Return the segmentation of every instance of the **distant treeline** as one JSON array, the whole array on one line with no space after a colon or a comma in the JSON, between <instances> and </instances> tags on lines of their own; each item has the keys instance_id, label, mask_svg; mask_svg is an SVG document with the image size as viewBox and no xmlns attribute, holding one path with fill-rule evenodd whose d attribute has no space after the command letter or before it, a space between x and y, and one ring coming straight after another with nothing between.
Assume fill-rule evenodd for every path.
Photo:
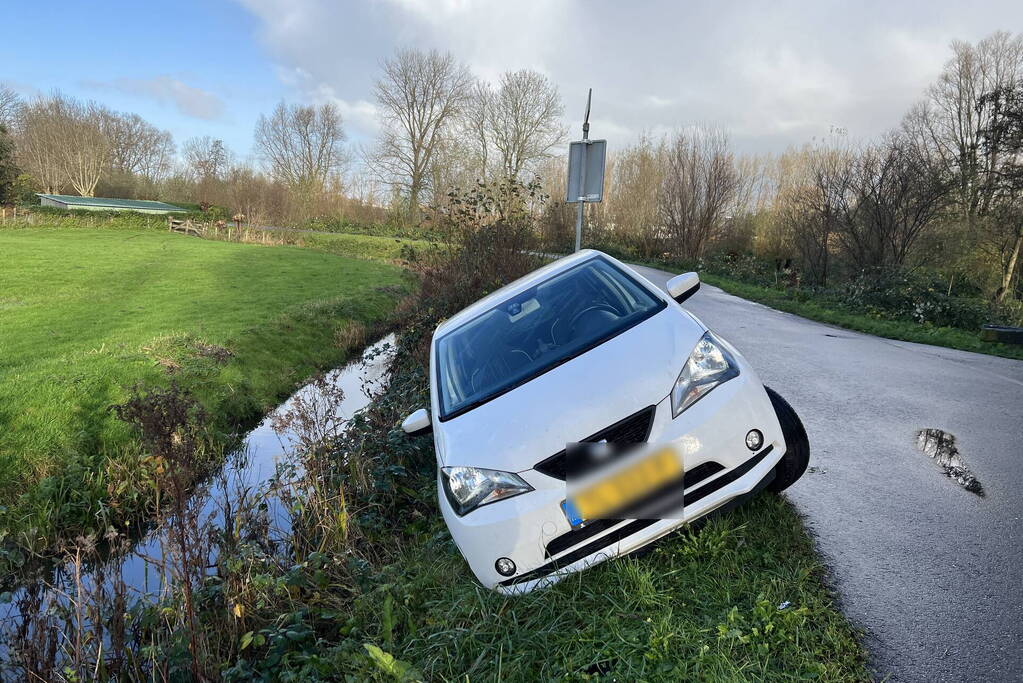
<instances>
[{"instance_id":1,"label":"distant treeline","mask_svg":"<svg viewBox=\"0 0 1023 683\"><path fill-rule=\"evenodd\" d=\"M874 140L853 140L840 128L825 139L775 155L743 155L733 151L726 131L712 126L679 127L663 136L646 135L626 147L610 145L604 202L589 206L584 241L639 258L670 258L695 263L725 255L748 256L773 267L801 287L819 287L922 271L945 285L946 294L986 298L999 303L1021 298L1019 271L1023 230L1023 37L999 31L974 44L955 41L943 72L892 130ZM39 191L149 198L224 207L222 215L245 215L247 223L402 236L435 236L436 211L455 191L494 181L539 182L544 192L521 197L549 244L568 248L574 228L574 207L564 203L564 108L558 88L543 75L527 70L504 73L495 85L480 80L449 54L402 49L384 63L375 90L380 135L374 143L358 149L348 145L339 108L330 102L316 106L280 105L254 128L254 164L240 161L220 140L199 136L176 146L170 135L133 114L120 113L56 93L23 103L10 89L0 93L0 201L26 200Z\"/></svg>"}]
</instances>

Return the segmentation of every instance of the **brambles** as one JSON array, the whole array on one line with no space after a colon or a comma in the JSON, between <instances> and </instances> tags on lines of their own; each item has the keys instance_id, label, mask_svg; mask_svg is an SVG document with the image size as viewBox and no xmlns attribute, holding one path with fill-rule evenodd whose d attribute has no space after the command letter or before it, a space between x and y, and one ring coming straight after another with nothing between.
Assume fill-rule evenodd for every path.
<instances>
[{"instance_id":1,"label":"brambles","mask_svg":"<svg viewBox=\"0 0 1023 683\"><path fill-rule=\"evenodd\" d=\"M206 441L206 415L201 405L172 382L169 388L142 390L136 385L129 400L114 409L120 418L139 429L143 444L153 460L157 501L165 494L169 496L172 514L169 526L171 539L180 560L172 565L176 570L176 582L183 594L193 678L198 681L206 679L199 646L199 634L193 591L194 586L202 577L204 564L195 556L202 543L199 518L200 509L191 500L191 485L199 474L203 464L199 458Z\"/></svg>"}]
</instances>

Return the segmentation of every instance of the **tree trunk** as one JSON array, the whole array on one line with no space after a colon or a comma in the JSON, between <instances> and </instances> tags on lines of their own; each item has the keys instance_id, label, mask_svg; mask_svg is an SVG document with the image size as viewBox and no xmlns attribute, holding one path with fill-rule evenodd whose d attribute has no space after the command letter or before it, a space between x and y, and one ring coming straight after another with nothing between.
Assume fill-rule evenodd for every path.
<instances>
[{"instance_id":1,"label":"tree trunk","mask_svg":"<svg viewBox=\"0 0 1023 683\"><path fill-rule=\"evenodd\" d=\"M1016 236L1014 247L1009 259L1004 268L1002 276L1002 281L996 296L996 301L1001 303L1011 291L1012 282L1021 248L1023 244L1023 231L1018 230Z\"/></svg>"}]
</instances>

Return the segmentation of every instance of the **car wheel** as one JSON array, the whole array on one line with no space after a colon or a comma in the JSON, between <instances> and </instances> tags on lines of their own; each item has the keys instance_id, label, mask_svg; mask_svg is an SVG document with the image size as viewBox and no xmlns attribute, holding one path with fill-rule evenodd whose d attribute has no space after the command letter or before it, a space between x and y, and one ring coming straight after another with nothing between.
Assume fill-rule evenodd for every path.
<instances>
[{"instance_id":1,"label":"car wheel","mask_svg":"<svg viewBox=\"0 0 1023 683\"><path fill-rule=\"evenodd\" d=\"M769 490L776 492L783 491L797 481L807 469L809 458L809 442L804 426L796 413L786 400L771 388L765 386L766 391L776 412L783 434L786 445L786 453L775 467L775 478L768 486Z\"/></svg>"}]
</instances>

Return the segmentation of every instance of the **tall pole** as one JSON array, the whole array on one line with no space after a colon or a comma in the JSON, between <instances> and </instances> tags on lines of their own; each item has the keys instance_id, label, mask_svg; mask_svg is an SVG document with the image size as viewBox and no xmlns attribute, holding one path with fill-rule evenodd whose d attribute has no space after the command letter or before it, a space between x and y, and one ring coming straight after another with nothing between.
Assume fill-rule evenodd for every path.
<instances>
[{"instance_id":1,"label":"tall pole","mask_svg":"<svg viewBox=\"0 0 1023 683\"><path fill-rule=\"evenodd\" d=\"M592 93L592 87L588 92L587 103L582 130L583 130L583 144L581 148L581 156L580 193L577 210L575 242L575 251L578 252L581 248L581 237L584 213L586 180L586 162L588 143L589 121L588 123Z\"/></svg>"}]
</instances>

